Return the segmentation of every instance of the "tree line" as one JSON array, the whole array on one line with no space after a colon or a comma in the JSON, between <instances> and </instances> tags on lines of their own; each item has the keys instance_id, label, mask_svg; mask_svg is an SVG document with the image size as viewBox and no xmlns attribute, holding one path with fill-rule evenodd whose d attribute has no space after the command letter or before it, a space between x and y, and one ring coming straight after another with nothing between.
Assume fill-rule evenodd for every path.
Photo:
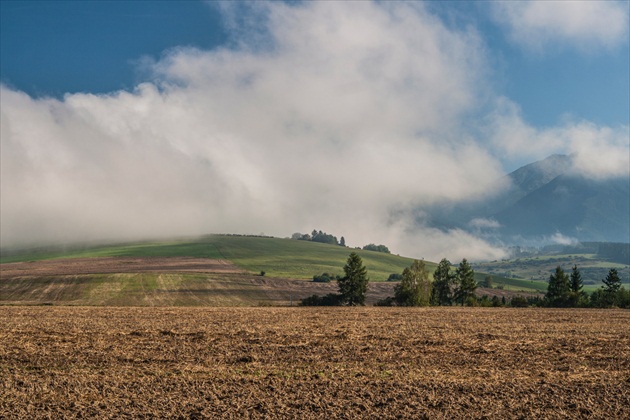
<instances>
[{"instance_id":1,"label":"tree line","mask_svg":"<svg viewBox=\"0 0 630 420\"><path fill-rule=\"evenodd\" d=\"M338 241L337 236L318 230L314 229L310 234L306 233L305 234L298 232L292 234L291 239L330 244L346 247L346 241L343 235ZM381 244L378 245L371 243L360 248L358 247L355 249L360 249L385 253L391 253L388 247Z\"/></svg>"},{"instance_id":2,"label":"tree line","mask_svg":"<svg viewBox=\"0 0 630 420\"><path fill-rule=\"evenodd\" d=\"M404 268L399 283L394 288L394 295L378 301L376 306L449 306L453 305L470 306L508 306L505 296L501 300L495 295L491 300L485 295L479 300L475 293L478 286L474 276L474 271L465 257L453 272L451 262L443 257L433 273L433 282L424 260L414 260L410 267ZM577 266L573 267L571 274L565 274L559 265L550 277L547 292L543 298L514 296L508 304L514 307L539 306L556 307L615 307L630 308L630 292L623 287L616 269L612 268L602 281L604 285L589 297L583 289L582 277ZM364 305L369 281L367 271L360 256L352 252L343 268L344 275L334 277L338 283L339 292L320 296L315 294L302 300L302 306L353 306ZM333 276L325 273L320 276L314 276L313 281L332 281Z\"/></svg>"},{"instance_id":3,"label":"tree line","mask_svg":"<svg viewBox=\"0 0 630 420\"><path fill-rule=\"evenodd\" d=\"M451 264L447 259L443 259L433 274L433 281L431 281L425 262L421 260L415 260L410 267L404 269L400 283L394 287L394 296L378 301L377 306L406 306L451 305L455 304L468 305L473 305L476 300L475 291L478 287L474 275L474 271L465 258L461 262L454 272L451 271ZM369 281L367 271L360 256L352 252L343 268L344 276L336 276L339 292L321 296L315 294L302 300L302 306L351 306L364 305ZM325 273L321 276L314 276L314 281L330 281L332 276Z\"/></svg>"},{"instance_id":4,"label":"tree line","mask_svg":"<svg viewBox=\"0 0 630 420\"><path fill-rule=\"evenodd\" d=\"M311 234L304 234L297 232L292 235L291 239L298 240L310 241L314 242L330 244L342 246L346 247L345 239L342 235L339 241L336 236L327 233L320 230L319 231L314 229Z\"/></svg>"},{"instance_id":5,"label":"tree line","mask_svg":"<svg viewBox=\"0 0 630 420\"><path fill-rule=\"evenodd\" d=\"M583 289L582 277L578 267L574 265L570 274L566 274L560 266L557 267L554 273L550 276L547 290L542 305L550 307L597 307L601 308L610 307L630 308L630 290L626 290L622 285L621 279L616 269L611 267L606 277L602 281L603 285L589 296Z\"/></svg>"}]
</instances>

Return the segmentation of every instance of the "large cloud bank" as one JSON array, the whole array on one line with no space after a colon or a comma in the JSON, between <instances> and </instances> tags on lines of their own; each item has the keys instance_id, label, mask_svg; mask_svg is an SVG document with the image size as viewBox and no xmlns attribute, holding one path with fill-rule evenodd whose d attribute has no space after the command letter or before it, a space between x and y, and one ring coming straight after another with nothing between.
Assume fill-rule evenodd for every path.
<instances>
[{"instance_id":1,"label":"large cloud bank","mask_svg":"<svg viewBox=\"0 0 630 420\"><path fill-rule=\"evenodd\" d=\"M213 50L175 49L154 62L144 61L152 76L132 92L120 91L108 95L68 94L62 99L38 98L1 86L1 246L21 246L36 243L101 239L132 239L217 232L263 233L283 236L315 228L345 236L351 246L374 242L385 243L397 253L423 258L497 258L503 252L464 231L442 231L423 226L422 206L467 200L498 190L503 168L484 143L468 134L467 124L478 116L478 109L497 108L486 116L495 139L508 122L528 133L502 147L506 154L530 148L537 138L516 113L506 112L491 92L483 42L474 30L459 31L448 28L418 3L310 2L299 5L257 3L244 10L225 7L226 17L251 16L235 23L232 47Z\"/></svg>"}]
</instances>

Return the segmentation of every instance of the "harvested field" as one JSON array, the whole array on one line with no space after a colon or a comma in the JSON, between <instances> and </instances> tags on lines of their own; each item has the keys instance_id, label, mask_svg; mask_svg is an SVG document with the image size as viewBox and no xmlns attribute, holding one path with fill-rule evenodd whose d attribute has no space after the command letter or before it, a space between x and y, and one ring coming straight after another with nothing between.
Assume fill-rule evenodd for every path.
<instances>
[{"instance_id":1,"label":"harvested field","mask_svg":"<svg viewBox=\"0 0 630 420\"><path fill-rule=\"evenodd\" d=\"M333 293L339 291L336 282L320 283L302 280L264 277L250 274L225 260L179 257L158 258L101 257L95 258L63 259L0 264L0 305L40 305L44 304L89 306L289 306L310 295ZM394 283L371 283L366 300L369 305L393 294Z\"/></svg>"},{"instance_id":2,"label":"harvested field","mask_svg":"<svg viewBox=\"0 0 630 420\"><path fill-rule=\"evenodd\" d=\"M630 404L630 310L588 310L473 308L124 308L50 307L0 307L0 418L170 417L193 418L510 418L625 418Z\"/></svg>"},{"instance_id":3,"label":"harvested field","mask_svg":"<svg viewBox=\"0 0 630 420\"><path fill-rule=\"evenodd\" d=\"M0 265L0 272L2 279L9 279L27 276L41 277L63 275L74 275L120 273L145 273L149 272L168 273L192 272L205 273L244 273L244 270L225 260L182 257L168 257L164 258L148 257L139 258L121 257L100 257L96 258L84 258L60 259L25 262L9 263Z\"/></svg>"}]
</instances>

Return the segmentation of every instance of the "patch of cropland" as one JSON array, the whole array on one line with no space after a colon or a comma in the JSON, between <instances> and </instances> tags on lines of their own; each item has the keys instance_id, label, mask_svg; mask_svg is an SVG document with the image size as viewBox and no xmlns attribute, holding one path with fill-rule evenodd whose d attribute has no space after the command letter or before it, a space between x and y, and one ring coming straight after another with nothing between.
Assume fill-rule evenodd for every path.
<instances>
[{"instance_id":1,"label":"patch of cropland","mask_svg":"<svg viewBox=\"0 0 630 420\"><path fill-rule=\"evenodd\" d=\"M474 418L624 418L630 405L630 311L616 310L496 309L434 308L172 308L0 307L0 418L119 418L123 417L188 418Z\"/></svg>"}]
</instances>

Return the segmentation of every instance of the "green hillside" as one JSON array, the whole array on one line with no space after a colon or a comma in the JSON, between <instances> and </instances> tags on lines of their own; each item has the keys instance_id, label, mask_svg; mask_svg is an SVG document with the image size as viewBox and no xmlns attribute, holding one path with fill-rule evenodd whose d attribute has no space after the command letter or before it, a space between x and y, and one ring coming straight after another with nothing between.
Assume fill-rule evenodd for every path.
<instances>
[{"instance_id":1,"label":"green hillside","mask_svg":"<svg viewBox=\"0 0 630 420\"><path fill-rule=\"evenodd\" d=\"M307 241L265 237L228 235L209 235L200 238L112 245L45 248L8 252L1 252L0 263L66 258L109 257L190 257L228 260L253 274L257 274L264 271L268 277L275 277L299 279L312 279L313 275L325 272L332 274L343 274L343 267L350 252L357 252L362 258L372 281L384 281L393 273L400 273L412 263L413 259L390 254L355 249ZM546 291L546 282L511 278L492 273L495 286L501 285L508 290L531 291ZM481 282L488 271L475 267L477 281ZM436 264L432 262L426 262L430 274L435 270Z\"/></svg>"},{"instance_id":2,"label":"green hillside","mask_svg":"<svg viewBox=\"0 0 630 420\"><path fill-rule=\"evenodd\" d=\"M300 240L229 235L211 235L203 237L168 241L64 248L35 249L2 254L1 263L105 257L190 257L228 260L249 273L184 273L170 272L72 274L46 275L9 278L0 283L0 304L46 304L132 306L229 306L288 305L314 293L324 294L336 291L336 285L301 281L326 272L333 275L343 275L343 267L350 253L357 252L362 258L372 282L383 282L378 286L374 285L368 297L372 303L392 294L392 284L385 282L391 273L400 273L412 263L412 259L389 254ZM526 292L545 291L546 283L493 275L494 284L509 291ZM486 275L478 269L475 276L479 283ZM430 274L435 270L435 263L426 262ZM264 270L265 277L258 276Z\"/></svg>"},{"instance_id":3,"label":"green hillside","mask_svg":"<svg viewBox=\"0 0 630 420\"><path fill-rule=\"evenodd\" d=\"M165 242L153 242L68 249L42 249L2 255L1 263L61 258L104 257L153 257L184 256L202 258L225 259L254 274L264 271L267 276L300 279L311 279L314 275L326 272L333 274L343 274L342 268L350 252L355 251L361 256L367 268L372 281L385 281L391 273L399 273L411 264L412 259L378 252L358 250L327 244L276 238L221 235L210 235L202 238ZM430 272L436 268L434 263L426 263Z\"/></svg>"}]
</instances>

